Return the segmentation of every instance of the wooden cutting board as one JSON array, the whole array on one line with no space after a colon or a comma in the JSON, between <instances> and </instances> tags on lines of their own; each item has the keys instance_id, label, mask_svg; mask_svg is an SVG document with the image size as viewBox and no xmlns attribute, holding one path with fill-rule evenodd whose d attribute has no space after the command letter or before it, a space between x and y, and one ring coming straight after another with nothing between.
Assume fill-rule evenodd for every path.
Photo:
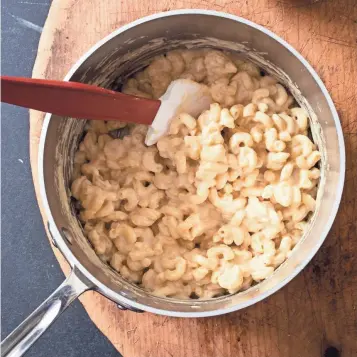
<instances>
[{"instance_id":1,"label":"wooden cutting board","mask_svg":"<svg viewBox=\"0 0 357 357\"><path fill-rule=\"evenodd\" d=\"M332 230L323 246L311 263L288 285L264 301L246 309L220 317L193 319L183 319L158 316L148 313L139 314L128 311L120 311L114 304L95 293L89 292L83 295L81 300L91 319L125 357L231 357L320 357L357 356L357 175L357 0L130 0L53 0L40 42L33 74L35 78L62 79L78 58L99 40L122 25L148 14L182 8L203 8L229 12L243 17L269 28L293 45L314 67L328 88L337 107L342 123L346 142L347 160L347 174L344 195L339 213ZM38 199L37 156L40 132L44 114L32 111L30 115L30 145L33 176ZM54 250L63 270L67 273L68 268L62 256Z\"/></svg>"}]
</instances>

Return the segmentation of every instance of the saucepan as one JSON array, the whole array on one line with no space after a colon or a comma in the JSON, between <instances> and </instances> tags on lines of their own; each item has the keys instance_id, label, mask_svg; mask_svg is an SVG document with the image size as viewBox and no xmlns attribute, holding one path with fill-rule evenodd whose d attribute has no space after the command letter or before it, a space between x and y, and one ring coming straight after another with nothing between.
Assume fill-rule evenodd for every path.
<instances>
[{"instance_id":1,"label":"saucepan","mask_svg":"<svg viewBox=\"0 0 357 357\"><path fill-rule=\"evenodd\" d=\"M65 309L70 303L87 290L94 290L116 303L120 309L127 309L139 312L143 311L175 317L205 317L223 314L238 310L258 302L280 289L299 273L315 254L323 242L335 218L342 194L345 169L345 152L341 125L334 105L322 81L306 60L292 47L269 30L242 18L219 12L199 10L180 10L153 15L136 21L120 28L95 45L77 62L66 76L64 80L81 82L118 90L127 77L146 66L152 57L172 49L208 47L238 52L260 66L263 70L276 77L290 90L299 104L307 110L311 119L312 135L322 154L321 167L321 180L319 185L316 210L310 220L309 228L293 251L289 259L276 270L274 274L264 281L243 292L207 300L181 300L154 296L120 277L117 273L99 259L84 235L70 198L69 190L74 154L83 135L86 121L68 118L64 120L48 113L44 120L39 149L38 168L42 203L48 220L48 229L55 245L62 253L72 267L72 272L62 285L12 333L2 343L2 356L21 356Z\"/></svg>"}]
</instances>

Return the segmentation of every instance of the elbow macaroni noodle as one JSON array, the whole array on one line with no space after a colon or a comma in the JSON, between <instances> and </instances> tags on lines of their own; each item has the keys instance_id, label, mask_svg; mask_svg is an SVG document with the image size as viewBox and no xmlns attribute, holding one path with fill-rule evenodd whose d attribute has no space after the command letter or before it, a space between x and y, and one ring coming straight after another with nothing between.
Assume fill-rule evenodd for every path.
<instances>
[{"instance_id":1,"label":"elbow macaroni noodle","mask_svg":"<svg viewBox=\"0 0 357 357\"><path fill-rule=\"evenodd\" d=\"M144 70L127 81L122 92L149 98L158 98L164 93L170 82L178 78L188 78L208 86L215 103L196 119L184 112L172 121L168 133L150 148L143 144L148 127L127 125L131 133L121 139L111 137L112 131L126 127L125 123L92 121L75 157L74 178L71 189L72 196L82 204L79 216L84 226L84 231L98 255L124 277L156 295L186 299L192 297L204 299L241 291L266 278L287 259L306 228L308 215L315 210L315 200L320 171L315 166L322 156L308 136L308 115L299 107L290 108L294 101L282 85L268 75L263 76L255 65L244 61L231 54L213 50L177 50L158 57Z\"/></svg>"}]
</instances>

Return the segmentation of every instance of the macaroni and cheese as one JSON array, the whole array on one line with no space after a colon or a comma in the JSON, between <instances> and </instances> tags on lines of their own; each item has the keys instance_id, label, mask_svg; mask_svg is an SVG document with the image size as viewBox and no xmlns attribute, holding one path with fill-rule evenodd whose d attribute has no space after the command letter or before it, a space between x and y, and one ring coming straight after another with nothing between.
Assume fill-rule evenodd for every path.
<instances>
[{"instance_id":1,"label":"macaroni and cheese","mask_svg":"<svg viewBox=\"0 0 357 357\"><path fill-rule=\"evenodd\" d=\"M210 49L195 50L177 50L158 57L144 70L128 80L122 89L125 93L150 98L159 98L174 79L187 78L208 86L215 104L196 118L184 113L173 119L168 133L152 146L148 147L143 143L148 127L117 122L92 121L75 157L74 178L71 188L72 196L82 204L79 215L86 235L99 256L126 279L141 286L155 295L180 298L210 298L247 289L253 284L266 278L286 260L305 230L309 213L315 211L315 201L320 172L316 166L321 156L316 146L308 136L308 115L302 108L294 107L294 101L285 88L272 77L261 72L254 64L244 61L232 54ZM114 137L113 133L126 126L129 134L121 138Z\"/></svg>"}]
</instances>

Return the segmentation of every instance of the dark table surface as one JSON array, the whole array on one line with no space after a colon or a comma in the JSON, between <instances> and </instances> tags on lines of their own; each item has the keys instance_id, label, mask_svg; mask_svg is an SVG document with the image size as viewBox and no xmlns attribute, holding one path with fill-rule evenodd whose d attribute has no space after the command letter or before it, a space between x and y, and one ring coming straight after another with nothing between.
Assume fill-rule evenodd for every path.
<instances>
[{"instance_id":1,"label":"dark table surface","mask_svg":"<svg viewBox=\"0 0 357 357\"><path fill-rule=\"evenodd\" d=\"M1 340L5 337L20 323L45 299L57 288L65 278L61 270L47 240L34 192L29 159L29 119L28 110L4 104L1 108L1 189L2 206L1 223L2 228L1 235ZM1 27L1 62L3 75L30 77L37 52L38 41L52 0L2 0ZM100 333L88 317L78 300L62 315L27 353L26 357L39 357L120 356L107 339Z\"/></svg>"}]
</instances>

